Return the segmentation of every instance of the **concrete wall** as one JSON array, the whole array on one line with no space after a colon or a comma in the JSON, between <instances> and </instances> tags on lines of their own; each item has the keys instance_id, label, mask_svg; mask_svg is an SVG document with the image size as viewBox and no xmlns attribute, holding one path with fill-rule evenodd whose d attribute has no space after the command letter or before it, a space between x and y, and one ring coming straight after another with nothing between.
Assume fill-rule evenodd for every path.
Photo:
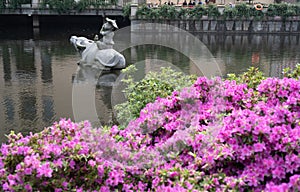
<instances>
[{"instance_id":1,"label":"concrete wall","mask_svg":"<svg viewBox=\"0 0 300 192\"><path fill-rule=\"evenodd\" d=\"M273 18L275 19L264 20L260 21L252 20L212 20L208 19L194 20L161 20L157 21L153 20L131 20L131 28L133 32L138 32L143 30L143 24L150 23L160 23L174 26L187 31L192 32L207 32L224 33L222 32L229 33L300 33L300 17L284 20Z\"/></svg>"}]
</instances>

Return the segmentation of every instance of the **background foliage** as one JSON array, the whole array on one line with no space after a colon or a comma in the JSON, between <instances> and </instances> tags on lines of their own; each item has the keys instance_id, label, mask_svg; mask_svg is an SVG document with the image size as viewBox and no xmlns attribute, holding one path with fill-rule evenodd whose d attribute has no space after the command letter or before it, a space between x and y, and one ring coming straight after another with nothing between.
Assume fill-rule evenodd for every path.
<instances>
[{"instance_id":1,"label":"background foliage","mask_svg":"<svg viewBox=\"0 0 300 192\"><path fill-rule=\"evenodd\" d=\"M254 6L252 6L242 3L243 4L238 4L233 7L226 5L222 14L218 9L216 5L212 4L207 5L197 5L192 8L175 8L174 6L164 5L160 7L156 8L151 8L147 5L143 5L139 7L136 14L137 18L142 19L159 19L163 18L168 19L192 19L196 20L200 19L205 15L212 18L223 18L227 19L231 18L244 19L248 19L252 18L257 20L258 19L262 19L268 16L280 16L284 18L294 16L300 16L300 6L295 4L288 4L284 3L276 4L271 4L267 7L264 8L264 11L260 10L256 10Z\"/></svg>"},{"instance_id":2,"label":"background foliage","mask_svg":"<svg viewBox=\"0 0 300 192\"><path fill-rule=\"evenodd\" d=\"M107 1L103 0L81 0L77 1L73 0L43 0L42 2L41 0L40 8L53 10L58 12L59 13L67 13L73 10L81 11L86 10L92 8L101 8L106 7L112 5L116 5L117 1L118 0L111 0ZM15 9L20 9L22 4L31 4L31 0L9 0L8 6L4 6L6 1L2 0L0 2L0 9L10 8Z\"/></svg>"}]
</instances>

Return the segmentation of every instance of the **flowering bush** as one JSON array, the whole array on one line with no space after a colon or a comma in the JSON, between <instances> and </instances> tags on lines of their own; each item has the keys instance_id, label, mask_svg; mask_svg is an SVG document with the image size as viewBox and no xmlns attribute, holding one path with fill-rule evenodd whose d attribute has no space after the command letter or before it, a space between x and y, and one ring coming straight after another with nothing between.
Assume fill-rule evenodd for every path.
<instances>
[{"instance_id":1,"label":"flowering bush","mask_svg":"<svg viewBox=\"0 0 300 192\"><path fill-rule=\"evenodd\" d=\"M126 85L126 89L124 90L127 101L117 105L113 107L117 112L117 116L119 127L121 129L127 126L130 121L138 117L141 109L145 107L147 103L154 102L157 97L166 97L172 94L172 92L176 90L180 90L185 87L191 86L197 78L193 75L185 75L184 73L175 71L169 67L161 67L159 72L149 72L142 80L138 81L134 78L134 74L136 74L137 69L133 64L122 70L122 72L127 77L122 80Z\"/></svg>"},{"instance_id":2,"label":"flowering bush","mask_svg":"<svg viewBox=\"0 0 300 192\"><path fill-rule=\"evenodd\" d=\"M237 84L235 80L208 79L204 77L199 77L193 86L174 93L170 96L158 99L153 103L148 104L142 109L138 118L130 122L126 128L121 130L116 126L106 130L92 128L88 122L76 123L63 119L41 132L24 137L19 134L10 134L8 143L1 146L0 167L1 186L4 191L114 191L251 191L300 191L300 80L291 78L267 78L263 80L256 86L250 88L245 84Z\"/></svg>"}]
</instances>

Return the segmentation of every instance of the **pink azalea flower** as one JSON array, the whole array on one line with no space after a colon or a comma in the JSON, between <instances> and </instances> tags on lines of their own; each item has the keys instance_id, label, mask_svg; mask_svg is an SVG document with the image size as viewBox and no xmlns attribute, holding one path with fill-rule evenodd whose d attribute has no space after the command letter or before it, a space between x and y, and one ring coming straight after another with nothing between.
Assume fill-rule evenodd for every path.
<instances>
[{"instance_id":1,"label":"pink azalea flower","mask_svg":"<svg viewBox=\"0 0 300 192\"><path fill-rule=\"evenodd\" d=\"M96 165L96 161L92 160L89 160L88 163L91 167L94 167Z\"/></svg>"},{"instance_id":2,"label":"pink azalea flower","mask_svg":"<svg viewBox=\"0 0 300 192\"><path fill-rule=\"evenodd\" d=\"M43 164L37 169L37 176L40 177L44 176L45 177L52 177L52 173L53 171L50 166L50 164L51 163L47 162Z\"/></svg>"}]
</instances>

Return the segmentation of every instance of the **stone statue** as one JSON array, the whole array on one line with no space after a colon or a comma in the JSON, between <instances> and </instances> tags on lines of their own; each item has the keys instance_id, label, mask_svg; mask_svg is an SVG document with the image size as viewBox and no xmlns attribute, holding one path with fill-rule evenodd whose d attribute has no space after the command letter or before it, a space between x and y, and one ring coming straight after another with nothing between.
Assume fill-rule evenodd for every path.
<instances>
[{"instance_id":1,"label":"stone statue","mask_svg":"<svg viewBox=\"0 0 300 192\"><path fill-rule=\"evenodd\" d=\"M115 50L113 48L114 42L113 40L114 32L118 27L115 21L106 17L106 23L104 23L99 33L103 36L102 40L99 40L98 35L95 36L94 40L90 40L84 37L71 36L70 41L81 54L81 59L78 63L78 65L88 65L105 70L116 69L121 69L125 68L126 64L124 56Z\"/></svg>"}]
</instances>

